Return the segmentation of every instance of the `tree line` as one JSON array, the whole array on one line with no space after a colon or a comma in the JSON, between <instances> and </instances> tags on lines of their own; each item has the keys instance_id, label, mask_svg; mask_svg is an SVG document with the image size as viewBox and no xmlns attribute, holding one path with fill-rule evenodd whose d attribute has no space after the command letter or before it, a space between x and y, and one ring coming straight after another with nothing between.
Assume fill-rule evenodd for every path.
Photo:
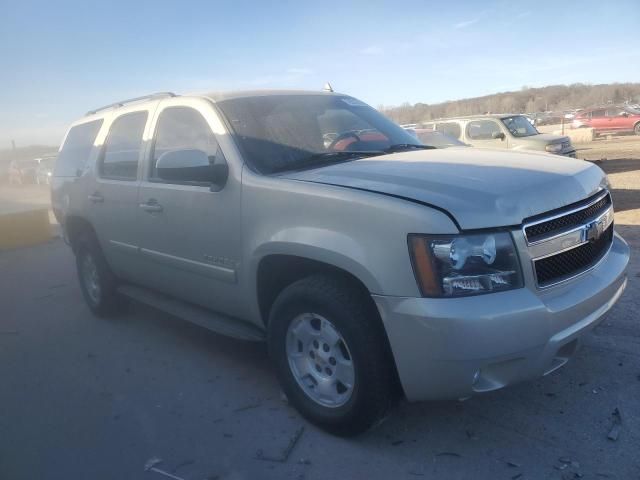
<instances>
[{"instance_id":1,"label":"tree line","mask_svg":"<svg viewBox=\"0 0 640 480\"><path fill-rule=\"evenodd\" d=\"M593 85L576 83L569 85L555 85L538 88L532 88L524 85L520 91L504 92L480 97L451 101L435 104L417 103L413 105L406 103L399 106L379 106L378 109L394 121L400 124L417 123L433 119L469 115L492 113L515 113L560 112L564 110L582 108L606 104L640 103L640 83L618 83Z\"/></svg>"}]
</instances>

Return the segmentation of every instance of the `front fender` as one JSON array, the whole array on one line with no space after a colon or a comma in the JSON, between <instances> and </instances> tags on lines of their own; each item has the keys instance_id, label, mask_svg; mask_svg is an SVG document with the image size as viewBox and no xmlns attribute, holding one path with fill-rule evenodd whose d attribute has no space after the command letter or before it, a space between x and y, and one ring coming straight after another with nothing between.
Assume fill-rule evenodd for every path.
<instances>
[{"instance_id":1,"label":"front fender","mask_svg":"<svg viewBox=\"0 0 640 480\"><path fill-rule=\"evenodd\" d=\"M294 227L279 230L267 242L262 244L255 249L251 258L250 267L254 279L257 274L257 270L261 260L270 255L292 255L324 263L347 271L362 281L369 291L373 293L381 291L381 286L372 271L365 266L373 263L367 259L367 253L357 241L344 233L321 228L307 227Z\"/></svg>"}]
</instances>

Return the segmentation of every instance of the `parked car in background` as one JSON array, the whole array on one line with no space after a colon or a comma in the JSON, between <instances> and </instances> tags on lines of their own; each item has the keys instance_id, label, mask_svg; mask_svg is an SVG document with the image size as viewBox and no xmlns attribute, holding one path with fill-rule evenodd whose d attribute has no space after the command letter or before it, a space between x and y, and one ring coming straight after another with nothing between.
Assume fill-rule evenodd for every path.
<instances>
[{"instance_id":1,"label":"parked car in background","mask_svg":"<svg viewBox=\"0 0 640 480\"><path fill-rule=\"evenodd\" d=\"M637 135L640 135L640 112L629 106L607 106L584 110L577 114L572 123L572 128L584 128L589 127L593 128L596 133L621 132L633 132Z\"/></svg>"},{"instance_id":2,"label":"parked car in background","mask_svg":"<svg viewBox=\"0 0 640 480\"><path fill-rule=\"evenodd\" d=\"M120 294L136 299L228 336L266 342L285 396L308 420L341 435L357 434L380 421L401 391L410 400L460 399L556 371L574 355L581 337L597 325L625 290L629 247L615 231L612 201L605 173L593 163L529 153L461 148L435 149L425 145L376 110L353 97L330 92L262 91L217 93L184 97L166 93L121 102L90 112L72 125L62 145L52 180L52 208L75 255L80 287L88 307L98 316L116 313ZM477 138L508 143L511 135L528 135L528 120L506 116L461 120L455 126ZM326 133L336 134L327 146Z\"/></svg>"},{"instance_id":3,"label":"parked car in background","mask_svg":"<svg viewBox=\"0 0 640 480\"><path fill-rule=\"evenodd\" d=\"M524 115L494 114L492 115L484 115L444 119L424 124L424 128L442 132L474 147L520 150L530 150L541 151L575 158L575 149L571 143L569 137L549 134L540 134Z\"/></svg>"},{"instance_id":4,"label":"parked car in background","mask_svg":"<svg viewBox=\"0 0 640 480\"><path fill-rule=\"evenodd\" d=\"M438 148L461 147L467 147L470 146L449 135L436 130L420 128L405 128L407 131L421 141L424 145L431 146Z\"/></svg>"},{"instance_id":5,"label":"parked car in background","mask_svg":"<svg viewBox=\"0 0 640 480\"><path fill-rule=\"evenodd\" d=\"M30 160L13 160L9 167L9 183L14 185L31 184L36 183L37 176L36 172L39 164L38 159L32 159Z\"/></svg>"},{"instance_id":6,"label":"parked car in background","mask_svg":"<svg viewBox=\"0 0 640 480\"><path fill-rule=\"evenodd\" d=\"M50 156L39 159L39 163L36 172L36 183L40 185L49 185L52 176L56 158L55 156Z\"/></svg>"},{"instance_id":7,"label":"parked car in background","mask_svg":"<svg viewBox=\"0 0 640 480\"><path fill-rule=\"evenodd\" d=\"M563 112L553 112L549 111L547 112L543 112L537 113L533 115L534 119L534 125L538 126L549 125L561 124L565 115Z\"/></svg>"}]
</instances>

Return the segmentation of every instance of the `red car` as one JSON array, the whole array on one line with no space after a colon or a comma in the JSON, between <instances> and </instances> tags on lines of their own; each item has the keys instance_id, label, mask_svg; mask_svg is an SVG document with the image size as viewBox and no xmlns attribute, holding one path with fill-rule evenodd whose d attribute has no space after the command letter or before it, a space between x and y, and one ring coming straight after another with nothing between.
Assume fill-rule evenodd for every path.
<instances>
[{"instance_id":1,"label":"red car","mask_svg":"<svg viewBox=\"0 0 640 480\"><path fill-rule=\"evenodd\" d=\"M604 107L594 108L581 111L574 118L572 124L573 128L590 127L594 128L596 133L611 132L633 132L640 136L640 111L624 106L608 106Z\"/></svg>"}]
</instances>

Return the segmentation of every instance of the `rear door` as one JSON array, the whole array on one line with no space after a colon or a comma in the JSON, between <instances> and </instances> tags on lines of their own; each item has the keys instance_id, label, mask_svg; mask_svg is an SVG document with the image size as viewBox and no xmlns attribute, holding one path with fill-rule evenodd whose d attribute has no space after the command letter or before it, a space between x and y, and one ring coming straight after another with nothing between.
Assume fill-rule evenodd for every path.
<instances>
[{"instance_id":1,"label":"rear door","mask_svg":"<svg viewBox=\"0 0 640 480\"><path fill-rule=\"evenodd\" d=\"M108 127L108 131L99 151L94 168L94 174L86 189L87 194L88 216L95 230L109 264L118 276L131 280L140 280L138 248L138 231L136 225L138 186L138 167L146 147L143 137L147 123L152 113L149 108L139 108L116 116Z\"/></svg>"},{"instance_id":2,"label":"rear door","mask_svg":"<svg viewBox=\"0 0 640 480\"><path fill-rule=\"evenodd\" d=\"M237 275L241 253L240 230L240 204L241 182L240 171L229 165L229 177L223 188L213 192L210 186L167 181L159 178L155 165L164 152L194 149L205 151L212 162L224 161L224 154L219 146L217 134L224 134L224 128L211 104L203 99L178 98L162 100L155 116L153 141L147 156L135 216L140 235L141 256L147 281L154 288L176 297L226 313L237 311Z\"/></svg>"},{"instance_id":3,"label":"rear door","mask_svg":"<svg viewBox=\"0 0 640 480\"><path fill-rule=\"evenodd\" d=\"M590 126L599 131L607 131L610 127L609 123L609 119L606 115L606 109L599 109L591 111L591 119Z\"/></svg>"},{"instance_id":4,"label":"rear door","mask_svg":"<svg viewBox=\"0 0 640 480\"><path fill-rule=\"evenodd\" d=\"M466 139L472 146L480 148L509 148L509 143L510 135L503 130L498 121L491 119L481 119L479 120L472 120L467 123L465 130ZM501 133L506 136L502 139L498 138L493 138L494 134L498 134Z\"/></svg>"}]
</instances>

